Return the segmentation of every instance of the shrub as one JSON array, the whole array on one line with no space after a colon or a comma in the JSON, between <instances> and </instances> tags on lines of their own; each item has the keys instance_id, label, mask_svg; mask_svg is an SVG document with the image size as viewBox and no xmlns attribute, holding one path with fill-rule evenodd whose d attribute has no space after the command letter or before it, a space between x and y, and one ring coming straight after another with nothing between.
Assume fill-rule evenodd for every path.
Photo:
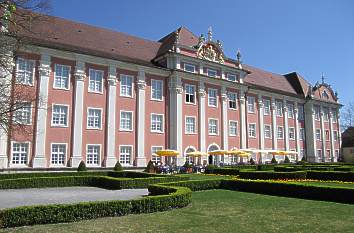
<instances>
[{"instance_id":1,"label":"shrub","mask_svg":"<svg viewBox=\"0 0 354 233\"><path fill-rule=\"evenodd\" d=\"M275 160L275 156L273 156L271 162L273 164L277 164L278 163L276 159Z\"/></svg>"},{"instance_id":2,"label":"shrub","mask_svg":"<svg viewBox=\"0 0 354 233\"><path fill-rule=\"evenodd\" d=\"M250 163L251 165L255 165L255 163L252 157L250 160Z\"/></svg>"},{"instance_id":3,"label":"shrub","mask_svg":"<svg viewBox=\"0 0 354 233\"><path fill-rule=\"evenodd\" d=\"M40 177L54 177L73 176L106 176L110 173L112 173L113 172L103 171L95 171L79 172L75 171L73 172L48 172L20 173L0 174L0 180L9 179L29 178Z\"/></svg>"},{"instance_id":4,"label":"shrub","mask_svg":"<svg viewBox=\"0 0 354 233\"><path fill-rule=\"evenodd\" d=\"M285 156L284 163L290 163L290 160L288 156Z\"/></svg>"},{"instance_id":5,"label":"shrub","mask_svg":"<svg viewBox=\"0 0 354 233\"><path fill-rule=\"evenodd\" d=\"M257 169L255 170L262 171L272 170L274 169L274 165L272 164L259 164L258 166L257 164Z\"/></svg>"},{"instance_id":6,"label":"shrub","mask_svg":"<svg viewBox=\"0 0 354 233\"><path fill-rule=\"evenodd\" d=\"M307 171L307 179L324 180L337 181L354 182L354 172L333 171L332 171Z\"/></svg>"},{"instance_id":7,"label":"shrub","mask_svg":"<svg viewBox=\"0 0 354 233\"><path fill-rule=\"evenodd\" d=\"M150 160L147 165L146 169L144 171L148 173L156 173L156 170L154 165L152 161Z\"/></svg>"},{"instance_id":8,"label":"shrub","mask_svg":"<svg viewBox=\"0 0 354 233\"><path fill-rule=\"evenodd\" d=\"M78 167L77 171L80 172L87 171L87 169L84 161L81 161Z\"/></svg>"},{"instance_id":9,"label":"shrub","mask_svg":"<svg viewBox=\"0 0 354 233\"><path fill-rule=\"evenodd\" d=\"M227 175L238 175L239 173L239 169L235 168L217 168L217 167L212 170L208 170L208 172L206 173L210 174Z\"/></svg>"},{"instance_id":10,"label":"shrub","mask_svg":"<svg viewBox=\"0 0 354 233\"><path fill-rule=\"evenodd\" d=\"M217 166L211 164L207 165L207 166L205 170L205 173L208 174L212 174L214 170L214 169L219 168Z\"/></svg>"},{"instance_id":11,"label":"shrub","mask_svg":"<svg viewBox=\"0 0 354 233\"><path fill-rule=\"evenodd\" d=\"M123 167L121 165L119 161L117 161L115 165L113 170L116 171L123 171Z\"/></svg>"},{"instance_id":12,"label":"shrub","mask_svg":"<svg viewBox=\"0 0 354 233\"><path fill-rule=\"evenodd\" d=\"M289 172L302 171L306 169L300 166L275 166L274 169L274 171L279 172Z\"/></svg>"},{"instance_id":13,"label":"shrub","mask_svg":"<svg viewBox=\"0 0 354 233\"><path fill-rule=\"evenodd\" d=\"M353 171L354 169L354 167L350 166L342 166L340 167L336 167L332 169L335 171Z\"/></svg>"},{"instance_id":14,"label":"shrub","mask_svg":"<svg viewBox=\"0 0 354 233\"><path fill-rule=\"evenodd\" d=\"M239 176L244 179L258 179L262 180L275 179L305 179L306 177L306 172L302 171L292 172L279 172L261 171L240 171Z\"/></svg>"},{"instance_id":15,"label":"shrub","mask_svg":"<svg viewBox=\"0 0 354 233\"><path fill-rule=\"evenodd\" d=\"M171 186L179 186L186 187L192 190L193 191L199 191L206 190L217 189L221 188L221 184L224 179L220 178L215 178L217 179L199 180L180 181L178 182L165 183L162 185Z\"/></svg>"}]
</instances>

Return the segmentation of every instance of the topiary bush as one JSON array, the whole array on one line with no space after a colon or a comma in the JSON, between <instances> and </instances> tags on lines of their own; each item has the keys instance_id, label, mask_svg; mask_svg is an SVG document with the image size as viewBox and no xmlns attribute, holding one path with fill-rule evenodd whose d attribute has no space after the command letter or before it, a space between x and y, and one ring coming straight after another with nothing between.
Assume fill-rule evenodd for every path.
<instances>
[{"instance_id":1,"label":"topiary bush","mask_svg":"<svg viewBox=\"0 0 354 233\"><path fill-rule=\"evenodd\" d=\"M82 172L87 171L87 169L84 161L81 161L79 165L77 170L78 172Z\"/></svg>"},{"instance_id":2,"label":"topiary bush","mask_svg":"<svg viewBox=\"0 0 354 233\"><path fill-rule=\"evenodd\" d=\"M113 170L118 172L119 171L123 171L123 168L119 162L118 160L115 165Z\"/></svg>"},{"instance_id":3,"label":"topiary bush","mask_svg":"<svg viewBox=\"0 0 354 233\"><path fill-rule=\"evenodd\" d=\"M253 158L250 159L250 164L253 165L255 165L255 160L254 162Z\"/></svg>"},{"instance_id":4,"label":"topiary bush","mask_svg":"<svg viewBox=\"0 0 354 233\"><path fill-rule=\"evenodd\" d=\"M288 156L285 156L284 163L290 163L290 160Z\"/></svg>"},{"instance_id":5,"label":"topiary bush","mask_svg":"<svg viewBox=\"0 0 354 233\"><path fill-rule=\"evenodd\" d=\"M275 160L275 156L273 156L271 162L273 164L277 164L278 163L276 159Z\"/></svg>"}]
</instances>

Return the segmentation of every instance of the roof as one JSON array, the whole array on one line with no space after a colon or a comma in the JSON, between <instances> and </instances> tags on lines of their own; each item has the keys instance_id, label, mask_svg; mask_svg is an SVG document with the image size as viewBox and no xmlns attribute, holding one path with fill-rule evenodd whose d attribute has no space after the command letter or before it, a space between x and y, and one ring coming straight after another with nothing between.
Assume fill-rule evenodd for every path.
<instances>
[{"instance_id":1,"label":"roof","mask_svg":"<svg viewBox=\"0 0 354 233\"><path fill-rule=\"evenodd\" d=\"M342 147L354 147L354 127L349 127L349 128L345 130L342 134Z\"/></svg>"},{"instance_id":2,"label":"roof","mask_svg":"<svg viewBox=\"0 0 354 233\"><path fill-rule=\"evenodd\" d=\"M45 23L42 22L33 24L31 30L36 33L22 32L22 35L26 37L29 43L42 46L98 56L152 66L156 66L152 60L157 57L166 53L172 49L176 39L176 31L171 32L158 41L153 41L133 36L127 34L72 21L52 16L48 16ZM265 88L291 94L306 95L309 84L298 74L285 75L277 74L256 68L249 65L243 65L243 69L252 72L245 77L245 83L251 85ZM177 29L179 36L179 44L187 48L191 48L198 44L199 38L184 26Z\"/></svg>"}]
</instances>

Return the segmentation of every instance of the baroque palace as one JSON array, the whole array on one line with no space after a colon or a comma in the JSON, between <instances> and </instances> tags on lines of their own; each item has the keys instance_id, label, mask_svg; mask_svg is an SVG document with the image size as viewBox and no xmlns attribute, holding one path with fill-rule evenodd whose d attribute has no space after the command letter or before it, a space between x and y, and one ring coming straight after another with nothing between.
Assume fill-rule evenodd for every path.
<instances>
[{"instance_id":1,"label":"baroque palace","mask_svg":"<svg viewBox=\"0 0 354 233\"><path fill-rule=\"evenodd\" d=\"M10 116L12 123L11 130L0 132L0 168L26 168L77 167L82 160L90 167L113 167L118 160L125 167L144 167L150 159L157 163L161 158L153 154L160 149L173 149L178 151L177 164L183 164L188 158L185 154L194 151L206 152L215 150L254 149L252 156L255 161L265 163L273 157L263 151L274 150L297 151L289 157L291 161L300 160L304 156L310 162L338 161L340 148L339 102L331 87L323 81L313 86L297 73L277 74L262 70L242 63L240 51L232 58L224 56L222 42L213 39L211 28L206 36L197 36L184 27L179 28L156 42L105 29L99 28L50 16L49 21L31 26L35 33L23 33L28 43L16 53L14 72L8 77L14 80L12 89L28 93L36 98L34 103L22 99L20 108ZM235 162L236 157L224 155L221 159L226 164ZM207 156L203 156L196 162L205 164L210 162Z\"/></svg>"}]
</instances>

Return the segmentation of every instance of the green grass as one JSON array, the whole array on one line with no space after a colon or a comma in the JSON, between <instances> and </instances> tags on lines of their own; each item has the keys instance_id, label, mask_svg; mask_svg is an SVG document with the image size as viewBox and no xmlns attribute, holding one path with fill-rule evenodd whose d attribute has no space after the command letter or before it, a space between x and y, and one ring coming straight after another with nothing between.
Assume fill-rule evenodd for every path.
<instances>
[{"instance_id":1,"label":"green grass","mask_svg":"<svg viewBox=\"0 0 354 233\"><path fill-rule=\"evenodd\" d=\"M188 207L165 212L110 218L104 218L73 223L50 225L41 225L4 230L4 232L102 232L223 232L353 232L354 226L354 205L350 205L327 202L297 199L231 191L225 190L214 190L193 193L193 198L192 202Z\"/></svg>"},{"instance_id":2,"label":"green grass","mask_svg":"<svg viewBox=\"0 0 354 233\"><path fill-rule=\"evenodd\" d=\"M324 186L341 187L350 188L354 188L354 183L348 183L332 182L325 182L309 181L305 182L307 181L303 182L294 182L297 183L306 184L310 185L319 186Z\"/></svg>"}]
</instances>

